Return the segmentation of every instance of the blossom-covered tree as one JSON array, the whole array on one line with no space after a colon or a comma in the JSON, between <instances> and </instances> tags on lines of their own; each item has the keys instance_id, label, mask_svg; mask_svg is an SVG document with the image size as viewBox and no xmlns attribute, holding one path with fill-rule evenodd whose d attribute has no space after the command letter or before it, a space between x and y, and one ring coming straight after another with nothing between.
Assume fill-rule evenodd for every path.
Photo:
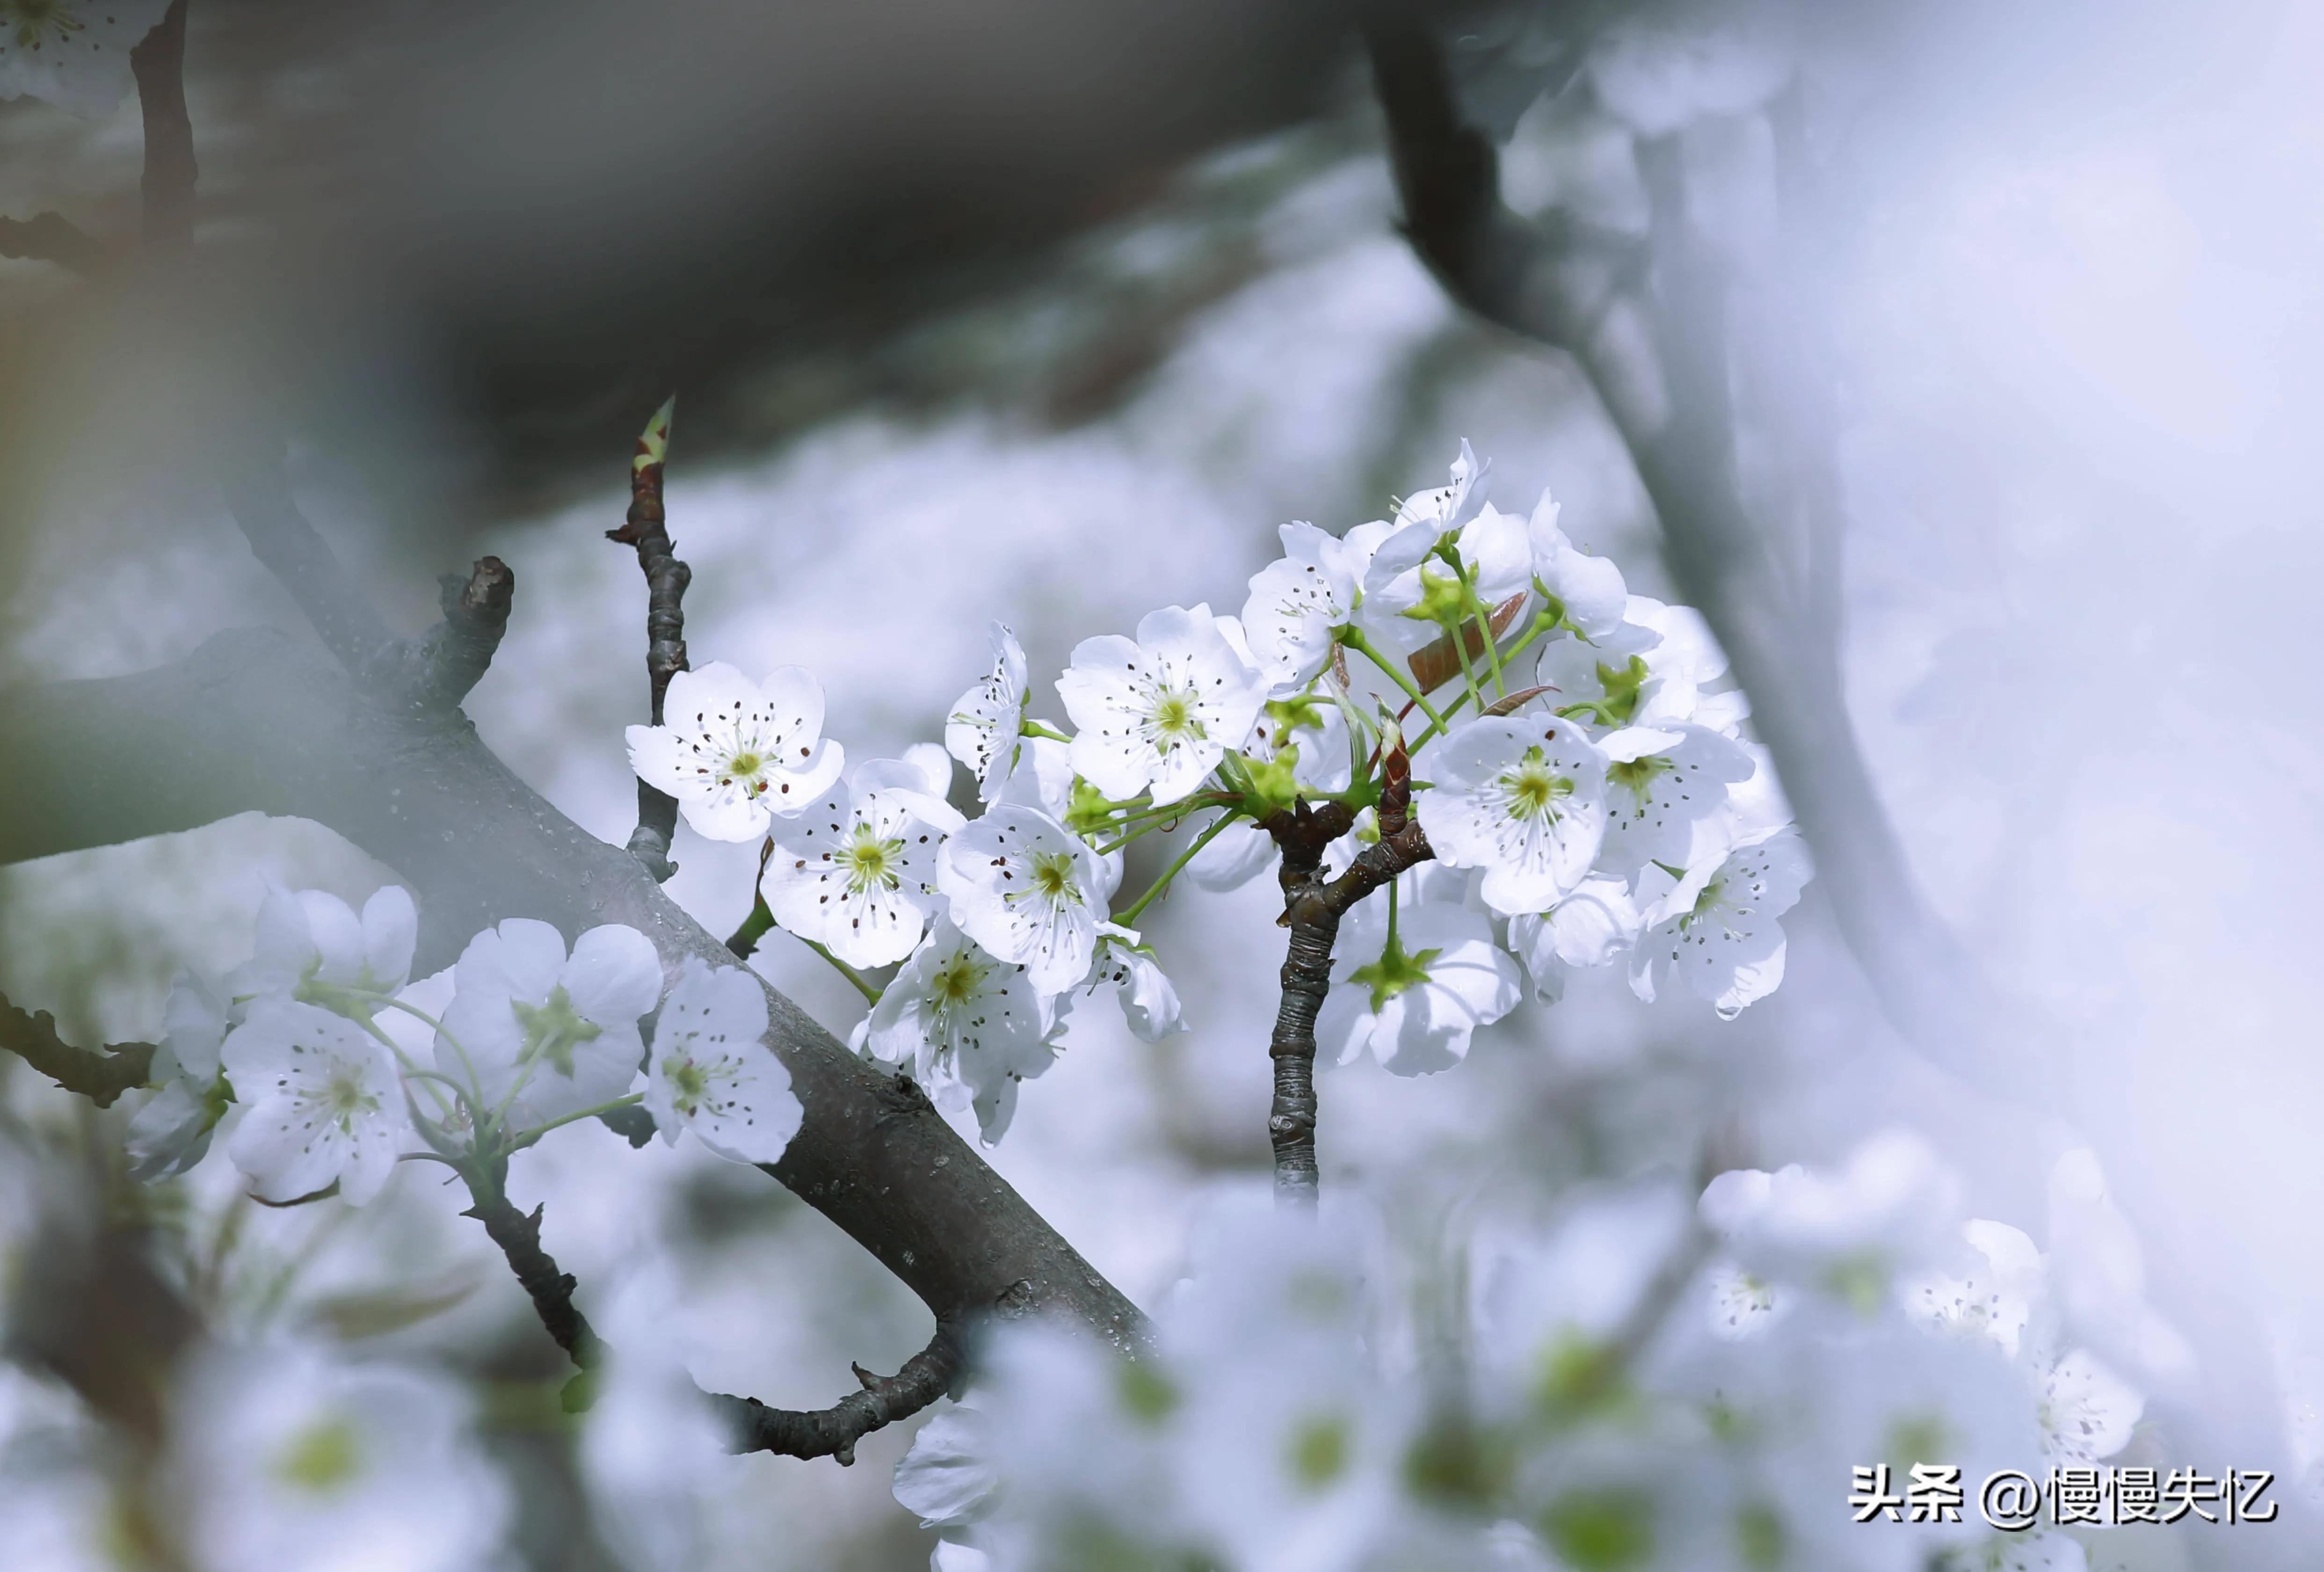
<instances>
[{"instance_id":1,"label":"blossom-covered tree","mask_svg":"<svg viewBox=\"0 0 2324 1572\"><path fill-rule=\"evenodd\" d=\"M75 1048L49 1018L0 1001L0 1044L99 1109L127 1105L113 1143L126 1217L208 1175L265 1208L357 1208L431 1179L456 1187L564 1360L538 1426L567 1430L612 1547L635 1565L691 1565L722 1453L853 1462L865 1437L931 1410L894 1473L895 1498L935 1533L937 1572L1160 1567L1259 1572L1463 1567L1918 1572L2096 1564L2057 1517L2014 1537L1926 1492L2014 1470L2047 1477L2160 1456L2149 1401L2189 1364L2183 1338L2146 1299L2135 1243L2089 1150L2055 1142L2043 1231L1972 1213L1968 1183L1916 1133L1868 1127L1836 1161L1766 1167L1716 1143L1497 1213L1480 1184L1415 1197L1329 1147L1334 1068L1370 1060L1416 1102L1500 1044L1611 1007L1722 1033L1784 984L1794 915L1816 883L1883 1009L1926 1047L1965 1018L1920 963L1944 948L1889 835L1840 704L1830 611L1783 585L1753 527L1717 305L1724 288L1691 218L1680 131L1638 129L1646 236L1524 227L1501 203L1476 79L1568 79L1602 40L1454 39L1403 7L1367 6L1364 25L1410 245L1463 305L1575 356L1600 392L1668 535L1679 604L1637 594L1570 497L1494 495L1493 458L1465 440L1374 510L1272 524L1282 555L1113 626L1029 629L1071 654L1044 671L1001 620L943 719L883 758L817 670L686 644L688 583L664 505L675 402L653 411L632 455L624 525L646 585L647 718L589 744L635 776L637 828L619 847L569 821L487 749L463 711L514 614L516 571L497 556L445 581L440 624L401 638L293 499L281 430L255 417L218 466L235 522L337 664L301 661L281 633L226 633L158 671L0 694L9 861L202 825L249 809L323 822L392 871L359 907L321 889L269 891L242 966L175 980L149 1043ZM23 1345L115 1439L97 1461L116 1560L165 1567L484 1565L521 1507L484 1457L475 1394L416 1361L355 1359L149 1257L137 1227L105 1216L58 1222L54 1274L92 1302L143 1308L69 1328L27 1318ZM551 1258L527 1166L606 1130L745 1184L765 1175L835 1223L923 1300L936 1327L924 1351L816 1410L711 1391L682 1353L683 1307L648 1266L601 1288ZM1185 1280L1148 1315L1115 1288L989 1164L1060 1059L1106 1021L1157 1051L1219 1018L1173 949L1191 920L1216 932L1275 1001L1268 1098L1240 1110L1267 1138L1271 1196L1230 1196L1194 1221ZM194 160L180 77L186 5L0 4L0 92L102 107L132 64L146 116L145 234L126 264L52 214L5 230L11 255L180 277L191 247ZM845 983L846 1018L814 1020L752 966L764 947L790 941ZM746 900L706 915L665 894L680 819ZM1282 901L1257 920L1246 889L1270 872ZM1770 114L1764 83L1720 112ZM75 1355L114 1337L116 1370Z\"/></svg>"}]
</instances>

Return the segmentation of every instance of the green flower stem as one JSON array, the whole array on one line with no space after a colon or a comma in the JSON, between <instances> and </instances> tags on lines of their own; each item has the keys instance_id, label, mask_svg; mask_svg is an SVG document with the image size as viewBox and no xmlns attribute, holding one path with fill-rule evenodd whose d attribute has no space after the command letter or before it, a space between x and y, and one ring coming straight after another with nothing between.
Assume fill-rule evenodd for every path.
<instances>
[{"instance_id":1,"label":"green flower stem","mask_svg":"<svg viewBox=\"0 0 2324 1572\"><path fill-rule=\"evenodd\" d=\"M467 1101L466 1094L455 1080L438 1072L420 1068L405 1050L371 1020L361 1022L366 1031L388 1049L398 1063L400 1072L406 1080L415 1079L430 1083L439 1082L451 1087L456 1097L464 1102ZM428 1089L437 1106L439 1118L448 1117L451 1110L440 1091L432 1083Z\"/></svg>"},{"instance_id":2,"label":"green flower stem","mask_svg":"<svg viewBox=\"0 0 2324 1572\"><path fill-rule=\"evenodd\" d=\"M1111 920L1123 927L1130 927L1148 906L1167 889L1178 873L1213 838L1240 816L1231 813L1222 813L1218 820L1203 831L1130 908Z\"/></svg>"},{"instance_id":3,"label":"green flower stem","mask_svg":"<svg viewBox=\"0 0 2324 1572\"><path fill-rule=\"evenodd\" d=\"M512 1152L524 1149L538 1142L544 1134L558 1127L597 1116L621 1108L639 1105L642 1100L642 1093L632 1093L600 1105L575 1112L547 1122L515 1136L509 1142L507 1150Z\"/></svg>"},{"instance_id":4,"label":"green flower stem","mask_svg":"<svg viewBox=\"0 0 2324 1572\"><path fill-rule=\"evenodd\" d=\"M775 920L761 893L755 898L753 907L733 936L726 940L728 948L738 958L746 959L754 952L758 943L775 925Z\"/></svg>"},{"instance_id":5,"label":"green flower stem","mask_svg":"<svg viewBox=\"0 0 2324 1572\"><path fill-rule=\"evenodd\" d=\"M435 1031L443 1040L453 1047L469 1077L469 1091L472 1096L472 1109L480 1109L483 1105L480 1078L477 1075L472 1058L460 1041L446 1029L438 1019L392 995L378 995L383 1003L414 1017Z\"/></svg>"},{"instance_id":6,"label":"green flower stem","mask_svg":"<svg viewBox=\"0 0 2324 1572\"><path fill-rule=\"evenodd\" d=\"M1380 652L1360 629L1351 625L1339 630L1338 635L1341 644L1363 655L1400 688L1437 729L1443 729L1443 718L1431 705L1406 671Z\"/></svg>"},{"instance_id":7,"label":"green flower stem","mask_svg":"<svg viewBox=\"0 0 2324 1572\"><path fill-rule=\"evenodd\" d=\"M821 943L802 938L800 941L821 957L845 977L871 1004L877 1005L884 991L856 969L840 959Z\"/></svg>"},{"instance_id":8,"label":"green flower stem","mask_svg":"<svg viewBox=\"0 0 2324 1572\"><path fill-rule=\"evenodd\" d=\"M1020 735L1043 738L1067 743L1073 741L1070 736L1041 722L1027 717L1020 717Z\"/></svg>"},{"instance_id":9,"label":"green flower stem","mask_svg":"<svg viewBox=\"0 0 2324 1572\"><path fill-rule=\"evenodd\" d=\"M1506 697L1507 689L1501 657L1491 627L1490 615L1476 591L1473 576L1455 550L1452 564L1463 593L1463 596L1483 635L1489 661L1496 698ZM1456 649L1465 657L1465 641L1455 628L1453 634Z\"/></svg>"}]
</instances>

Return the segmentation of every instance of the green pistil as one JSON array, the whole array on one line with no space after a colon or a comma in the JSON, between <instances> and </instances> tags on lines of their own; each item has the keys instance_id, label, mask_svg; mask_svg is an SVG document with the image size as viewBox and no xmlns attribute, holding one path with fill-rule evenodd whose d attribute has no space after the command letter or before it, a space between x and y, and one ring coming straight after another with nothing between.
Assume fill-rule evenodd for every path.
<instances>
[{"instance_id":1,"label":"green pistil","mask_svg":"<svg viewBox=\"0 0 2324 1572\"><path fill-rule=\"evenodd\" d=\"M1423 566L1419 571L1422 592L1417 604L1399 614L1406 617L1436 624L1452 631L1457 639L1459 624L1466 618L1469 598L1467 590L1458 577L1440 574L1432 567Z\"/></svg>"},{"instance_id":2,"label":"green pistil","mask_svg":"<svg viewBox=\"0 0 2324 1572\"><path fill-rule=\"evenodd\" d=\"M727 772L731 776L746 777L756 773L763 767L765 761L756 753L745 752L733 755L727 763Z\"/></svg>"},{"instance_id":3,"label":"green pistil","mask_svg":"<svg viewBox=\"0 0 2324 1572\"><path fill-rule=\"evenodd\" d=\"M1074 882L1074 859L1069 852L1038 852L1032 859L1031 876L1033 891L1053 903L1079 902L1079 892Z\"/></svg>"},{"instance_id":4,"label":"green pistil","mask_svg":"<svg viewBox=\"0 0 2324 1572\"><path fill-rule=\"evenodd\" d=\"M1595 669L1605 698L1563 707L1556 712L1564 717L1589 717L1602 725L1618 727L1630 724L1638 707L1643 688L1651 675L1642 657L1633 655L1618 669L1600 661Z\"/></svg>"},{"instance_id":5,"label":"green pistil","mask_svg":"<svg viewBox=\"0 0 2324 1572\"><path fill-rule=\"evenodd\" d=\"M285 1484L315 1494L327 1493L350 1482L359 1472L362 1460L359 1436L354 1425L345 1417L334 1416L317 1421L296 1433L277 1457L274 1473Z\"/></svg>"},{"instance_id":6,"label":"green pistil","mask_svg":"<svg viewBox=\"0 0 2324 1572\"><path fill-rule=\"evenodd\" d=\"M1345 1472L1349 1458L1349 1426L1344 1419L1333 1414L1305 1419L1296 1427L1290 1440L1288 1460L1293 1476L1308 1492L1323 1490Z\"/></svg>"},{"instance_id":7,"label":"green pistil","mask_svg":"<svg viewBox=\"0 0 2324 1572\"><path fill-rule=\"evenodd\" d=\"M1539 746L1529 748L1516 769L1502 778L1517 816L1527 818L1554 818L1556 804L1572 794L1576 786L1571 778L1554 772Z\"/></svg>"},{"instance_id":8,"label":"green pistil","mask_svg":"<svg viewBox=\"0 0 2324 1572\"><path fill-rule=\"evenodd\" d=\"M1614 763L1608 766L1607 774L1609 783L1628 791L1643 801L1654 779L1675 767L1665 755L1649 754L1629 761Z\"/></svg>"},{"instance_id":9,"label":"green pistil","mask_svg":"<svg viewBox=\"0 0 2324 1572\"><path fill-rule=\"evenodd\" d=\"M1267 701L1264 711L1273 725L1269 739L1273 746L1279 749L1286 745L1292 734L1300 729L1321 729L1323 723L1324 702L1312 694L1301 694L1286 699Z\"/></svg>"},{"instance_id":10,"label":"green pistil","mask_svg":"<svg viewBox=\"0 0 2324 1572\"><path fill-rule=\"evenodd\" d=\"M573 1050L577 1045L593 1040L601 1035L603 1028L578 1016L564 986L555 987L543 1005L532 1007L516 1001L511 1004L525 1033L525 1058L548 1060L559 1073L570 1078L573 1074Z\"/></svg>"},{"instance_id":11,"label":"green pistil","mask_svg":"<svg viewBox=\"0 0 2324 1572\"><path fill-rule=\"evenodd\" d=\"M1405 991L1429 980L1428 966L1442 953L1441 948L1430 948L1408 956L1393 934L1378 961L1354 970L1349 981L1370 988L1373 1014L1380 1013L1387 1003Z\"/></svg>"},{"instance_id":12,"label":"green pistil","mask_svg":"<svg viewBox=\"0 0 2324 1572\"><path fill-rule=\"evenodd\" d=\"M898 882L892 867L901 857L905 844L899 839L881 840L869 828L859 830L855 843L841 855L848 868L850 888L858 892L875 887L893 887Z\"/></svg>"}]
</instances>

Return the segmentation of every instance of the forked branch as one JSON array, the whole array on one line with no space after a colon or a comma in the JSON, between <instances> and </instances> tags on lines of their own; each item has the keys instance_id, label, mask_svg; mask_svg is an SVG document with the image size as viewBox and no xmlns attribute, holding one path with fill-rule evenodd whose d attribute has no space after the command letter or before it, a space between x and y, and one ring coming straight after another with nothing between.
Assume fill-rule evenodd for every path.
<instances>
[{"instance_id":1,"label":"forked branch","mask_svg":"<svg viewBox=\"0 0 2324 1572\"><path fill-rule=\"evenodd\" d=\"M0 994L0 1045L68 1091L85 1096L100 1108L109 1106L123 1092L147 1083L156 1046L142 1042L114 1043L97 1051L64 1043L49 1012L26 1013Z\"/></svg>"}]
</instances>

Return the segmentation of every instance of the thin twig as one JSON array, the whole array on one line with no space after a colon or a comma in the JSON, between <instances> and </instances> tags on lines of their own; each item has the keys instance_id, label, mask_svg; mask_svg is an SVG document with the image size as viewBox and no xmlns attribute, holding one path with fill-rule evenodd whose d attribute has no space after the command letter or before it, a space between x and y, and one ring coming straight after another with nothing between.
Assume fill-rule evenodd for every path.
<instances>
[{"instance_id":1,"label":"thin twig","mask_svg":"<svg viewBox=\"0 0 2324 1572\"><path fill-rule=\"evenodd\" d=\"M881 1377L853 1365L862 1388L825 1410L807 1411L776 1409L752 1399L724 1394L705 1394L729 1429L729 1450L737 1453L764 1451L807 1459L833 1455L843 1466L853 1465L855 1443L864 1435L918 1411L954 1387L966 1367L956 1324L941 1318L934 1340L892 1376ZM496 1174L479 1176L464 1168L473 1203L466 1214L482 1222L530 1298L543 1327L585 1377L604 1366L613 1354L573 1300L577 1281L560 1268L540 1244L541 1206L524 1214L505 1197ZM567 1407L586 1408L592 1392L586 1379L567 1387Z\"/></svg>"},{"instance_id":2,"label":"thin twig","mask_svg":"<svg viewBox=\"0 0 2324 1572\"><path fill-rule=\"evenodd\" d=\"M801 1411L770 1408L752 1399L713 1393L711 1401L733 1429L730 1450L738 1453L762 1451L805 1458L833 1455L843 1466L853 1465L856 1442L864 1435L918 1412L954 1389L965 1373L965 1358L956 1326L942 1319L930 1343L891 1376L878 1376L858 1365L851 1366L863 1390L850 1393L825 1410Z\"/></svg>"},{"instance_id":3,"label":"thin twig","mask_svg":"<svg viewBox=\"0 0 2324 1572\"><path fill-rule=\"evenodd\" d=\"M0 217L0 257L49 262L84 277L96 277L105 271L108 259L106 246L58 213L49 210L26 220Z\"/></svg>"},{"instance_id":4,"label":"thin twig","mask_svg":"<svg viewBox=\"0 0 2324 1572\"><path fill-rule=\"evenodd\" d=\"M141 1042L113 1043L101 1051L72 1047L62 1040L49 1012L26 1013L0 995L0 1048L13 1052L66 1090L85 1096L100 1108L108 1106L125 1090L147 1084L156 1045Z\"/></svg>"},{"instance_id":5,"label":"thin twig","mask_svg":"<svg viewBox=\"0 0 2324 1572\"><path fill-rule=\"evenodd\" d=\"M143 125L145 158L142 181L143 244L150 252L177 256L189 253L192 245L198 169L182 79L187 0L173 0L161 22L131 52L131 63L138 88Z\"/></svg>"},{"instance_id":6,"label":"thin twig","mask_svg":"<svg viewBox=\"0 0 2324 1572\"><path fill-rule=\"evenodd\" d=\"M688 668L681 601L690 582L690 568L676 556L666 526L662 481L675 396L659 407L638 442L632 470L632 498L623 526L607 532L607 539L634 547L649 589L647 667L650 680L651 724L662 725L667 689L673 675ZM677 822L677 800L641 780L638 784L639 818L627 848L662 883L677 872L668 857Z\"/></svg>"}]
</instances>

